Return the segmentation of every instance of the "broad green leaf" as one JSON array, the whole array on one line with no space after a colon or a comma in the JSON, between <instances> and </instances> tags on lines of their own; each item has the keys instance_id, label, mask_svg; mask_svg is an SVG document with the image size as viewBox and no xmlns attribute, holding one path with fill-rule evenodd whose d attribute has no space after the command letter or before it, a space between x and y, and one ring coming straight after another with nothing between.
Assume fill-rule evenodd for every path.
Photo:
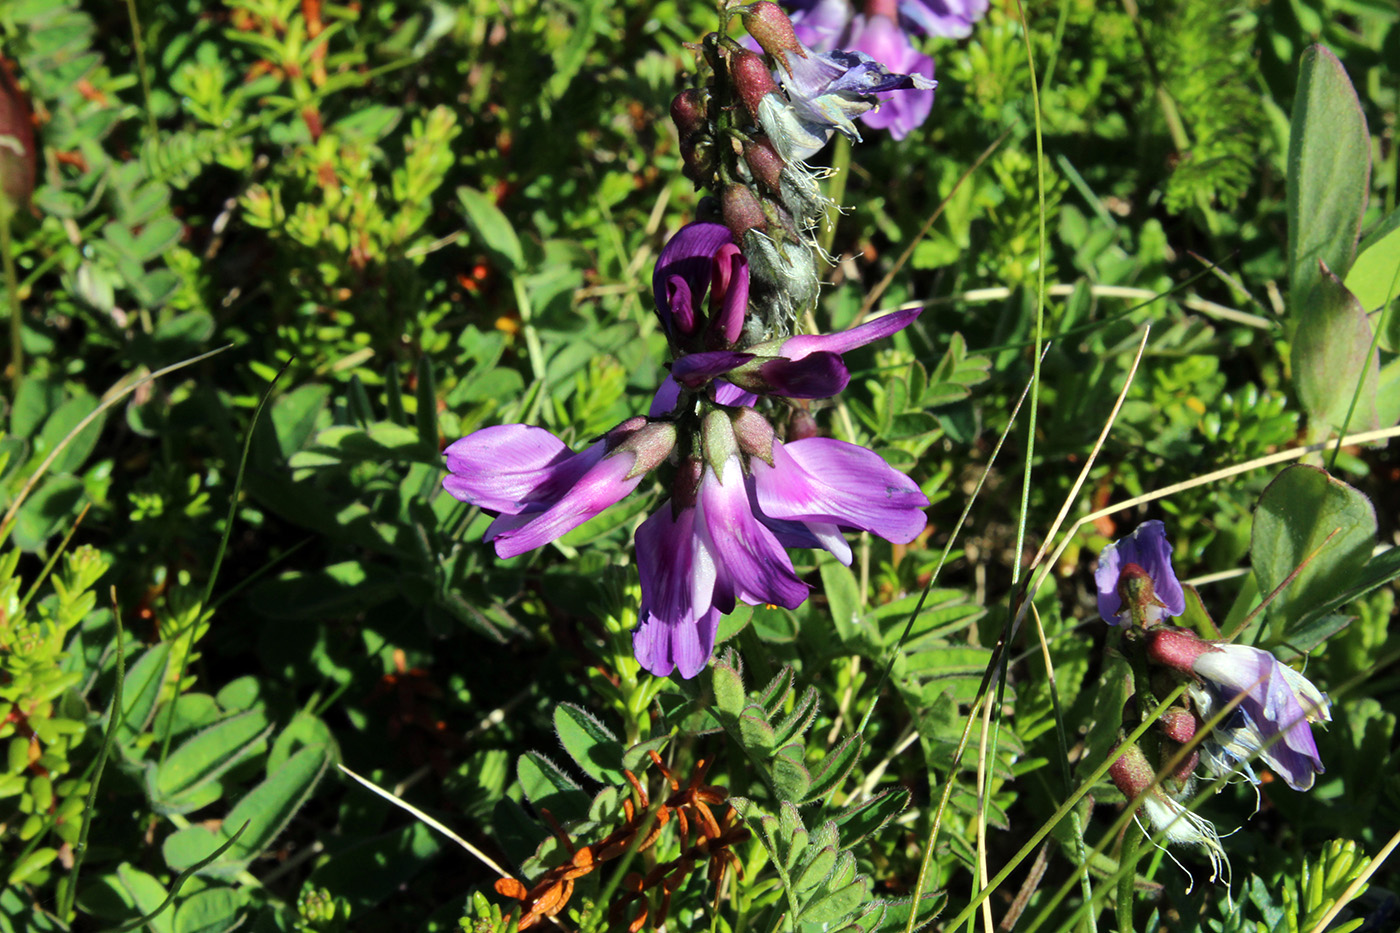
<instances>
[{"instance_id":1,"label":"broad green leaf","mask_svg":"<svg viewBox=\"0 0 1400 933\"><path fill-rule=\"evenodd\" d=\"M196 855L185 866L205 856L242 828L242 833L232 847L214 862L202 869L200 873L214 877L227 878L234 876L255 856L270 844L310 796L331 761L329 753L325 747L308 747L299 752L245 795L224 818L219 835L210 833L207 840L195 839L180 846L180 853ZM165 852L167 863L176 868L169 843L190 830L183 830L168 840Z\"/></svg>"},{"instance_id":2,"label":"broad green leaf","mask_svg":"<svg viewBox=\"0 0 1400 933\"><path fill-rule=\"evenodd\" d=\"M164 886L152 876L123 862L118 868L116 874L122 890L131 900L135 911L140 915L146 915L160 907L167 897L167 892ZM152 933L174 933L173 910L167 908L149 921L144 928Z\"/></svg>"},{"instance_id":3,"label":"broad green leaf","mask_svg":"<svg viewBox=\"0 0 1400 933\"><path fill-rule=\"evenodd\" d=\"M1345 277L1351 268L1367 195L1370 166L1370 148L1365 119L1351 82L1338 58L1323 46L1315 45L1304 51L1291 122L1287 172L1288 262L1290 273L1290 312L1301 320L1311 314L1316 302L1314 291L1319 281L1319 261L1338 275Z\"/></svg>"},{"instance_id":4,"label":"broad green leaf","mask_svg":"<svg viewBox=\"0 0 1400 933\"><path fill-rule=\"evenodd\" d=\"M821 561L820 570L824 592L828 598L832 622L842 642L849 644L857 638L861 625L861 597L856 579L850 569L834 559Z\"/></svg>"},{"instance_id":5,"label":"broad green leaf","mask_svg":"<svg viewBox=\"0 0 1400 933\"><path fill-rule=\"evenodd\" d=\"M260 709L231 716L198 733L175 749L162 765L150 764L146 772L147 795L156 811L163 814L188 812L203 804L189 795L261 749L272 729Z\"/></svg>"},{"instance_id":6,"label":"broad green leaf","mask_svg":"<svg viewBox=\"0 0 1400 933\"><path fill-rule=\"evenodd\" d=\"M130 743L148 727L155 712L156 705L169 662L170 643L162 642L151 647L133 664L127 669L122 691L123 709L119 718L117 741L125 745Z\"/></svg>"},{"instance_id":7,"label":"broad green leaf","mask_svg":"<svg viewBox=\"0 0 1400 933\"><path fill-rule=\"evenodd\" d=\"M1370 558L1350 586L1337 590L1329 600L1311 609L1299 619L1293 631L1289 633L1289 644L1304 650L1298 643L1300 639L1306 640L1316 626L1323 626L1324 631L1331 620L1341 608L1400 576L1400 548L1393 547Z\"/></svg>"},{"instance_id":8,"label":"broad green leaf","mask_svg":"<svg viewBox=\"0 0 1400 933\"><path fill-rule=\"evenodd\" d=\"M1377 354L1371 351L1373 335L1369 319L1356 299L1328 269L1324 268L1312 287L1313 304L1306 314L1300 314L1291 349L1291 361L1298 394L1316 429L1325 425L1351 431L1371 429L1377 426L1376 401L1380 368ZM1348 420L1354 396L1357 404Z\"/></svg>"},{"instance_id":9,"label":"broad green leaf","mask_svg":"<svg viewBox=\"0 0 1400 933\"><path fill-rule=\"evenodd\" d=\"M1316 467L1295 464L1278 475L1260 495L1252 528L1251 561L1261 592L1267 596L1297 569L1299 575L1272 601L1267 610L1273 622L1273 641L1287 639L1304 616L1334 600L1357 580L1361 570L1367 563L1376 538L1376 516L1371 502L1361 493Z\"/></svg>"},{"instance_id":10,"label":"broad green leaf","mask_svg":"<svg viewBox=\"0 0 1400 933\"><path fill-rule=\"evenodd\" d=\"M459 187L456 194L465 208L467 222L475 237L477 245L493 255L503 266L503 271L509 274L518 271L525 265L520 243L512 226L503 213L484 194L469 187Z\"/></svg>"},{"instance_id":11,"label":"broad green leaf","mask_svg":"<svg viewBox=\"0 0 1400 933\"><path fill-rule=\"evenodd\" d=\"M241 911L244 901L241 890L227 887L213 887L198 892L183 900L174 913L174 933L224 933L241 925L243 918Z\"/></svg>"},{"instance_id":12,"label":"broad green leaf","mask_svg":"<svg viewBox=\"0 0 1400 933\"><path fill-rule=\"evenodd\" d=\"M1356 259L1345 278L1345 284L1368 313L1383 308L1400 295L1400 211L1394 211L1380 222L1377 226L1359 245ZM1382 336L1383 348L1392 351L1397 349Z\"/></svg>"},{"instance_id":13,"label":"broad green leaf","mask_svg":"<svg viewBox=\"0 0 1400 933\"><path fill-rule=\"evenodd\" d=\"M288 459L304 446L314 430L317 419L329 400L330 387L326 385L312 384L299 387L278 398L271 407L269 415L282 456Z\"/></svg>"},{"instance_id":14,"label":"broad green leaf","mask_svg":"<svg viewBox=\"0 0 1400 933\"><path fill-rule=\"evenodd\" d=\"M66 445L50 466L50 472L56 475L76 472L90 456L99 438L106 415L97 417L69 440L79 423L98 407L98 399L85 393L71 398L64 402L50 415L39 434L36 449L47 453L67 441Z\"/></svg>"},{"instance_id":15,"label":"broad green leaf","mask_svg":"<svg viewBox=\"0 0 1400 933\"><path fill-rule=\"evenodd\" d=\"M591 777L601 782L619 784L624 780L622 769L623 746L611 732L593 716L576 705L565 703L555 707L554 723L558 739L575 762Z\"/></svg>"}]
</instances>

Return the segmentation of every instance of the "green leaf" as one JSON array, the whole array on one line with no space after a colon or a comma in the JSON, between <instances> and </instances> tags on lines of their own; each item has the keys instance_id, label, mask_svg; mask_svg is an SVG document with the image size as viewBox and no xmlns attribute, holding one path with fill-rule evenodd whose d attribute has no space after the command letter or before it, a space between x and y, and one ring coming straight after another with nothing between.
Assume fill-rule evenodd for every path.
<instances>
[{"instance_id":1,"label":"green leaf","mask_svg":"<svg viewBox=\"0 0 1400 933\"><path fill-rule=\"evenodd\" d=\"M117 741L125 745L130 744L148 727L154 715L160 690L165 678L169 662L170 643L162 642L147 650L128 670L123 685L123 710L119 720Z\"/></svg>"},{"instance_id":2,"label":"green leaf","mask_svg":"<svg viewBox=\"0 0 1400 933\"><path fill-rule=\"evenodd\" d=\"M1251 544L1251 562L1262 593L1269 594L1312 555L1318 552L1268 607L1269 616L1275 620L1273 642L1290 636L1305 615L1332 600L1356 581L1374 546L1377 526L1373 505L1362 493L1313 466L1294 465L1281 472L1261 494L1255 513Z\"/></svg>"},{"instance_id":3,"label":"green leaf","mask_svg":"<svg viewBox=\"0 0 1400 933\"><path fill-rule=\"evenodd\" d=\"M805 801L809 796L812 779L811 775L804 762L804 747L799 743L791 743L780 748L772 760L772 775L775 788L783 800L798 803Z\"/></svg>"},{"instance_id":4,"label":"green leaf","mask_svg":"<svg viewBox=\"0 0 1400 933\"><path fill-rule=\"evenodd\" d=\"M517 764L517 778L528 801L537 809L548 809L560 823L585 818L591 801L577 784L546 756L534 751L529 751L519 757Z\"/></svg>"},{"instance_id":5,"label":"green leaf","mask_svg":"<svg viewBox=\"0 0 1400 933\"><path fill-rule=\"evenodd\" d=\"M828 559L821 562L820 567L823 589L828 598L831 619L837 633L843 643L850 644L856 639L860 630L862 618L860 590L855 576L850 569L834 559Z\"/></svg>"},{"instance_id":6,"label":"green leaf","mask_svg":"<svg viewBox=\"0 0 1400 933\"><path fill-rule=\"evenodd\" d=\"M457 188L457 196L465 208L467 222L475 237L478 246L492 255L502 266L503 271L509 274L521 270L524 265L524 259L519 240L506 216L482 193L466 186Z\"/></svg>"},{"instance_id":7,"label":"green leaf","mask_svg":"<svg viewBox=\"0 0 1400 933\"><path fill-rule=\"evenodd\" d=\"M1303 646L1318 626L1327 631L1328 623L1341 608L1400 576L1400 548L1393 547L1371 558L1361 570L1353 584L1336 592L1330 599L1306 612L1297 622L1288 636L1288 644L1303 652L1311 648Z\"/></svg>"},{"instance_id":8,"label":"green leaf","mask_svg":"<svg viewBox=\"0 0 1400 933\"><path fill-rule=\"evenodd\" d=\"M181 870L208 856L211 851L241 831L241 835L231 847L217 859L200 870L200 874L227 879L234 877L259 853L271 843L310 796L330 763L329 751L323 747L308 747L299 752L245 795L226 816L217 835L199 826L190 827L170 836L162 847L167 863L173 869Z\"/></svg>"},{"instance_id":9,"label":"green leaf","mask_svg":"<svg viewBox=\"0 0 1400 933\"><path fill-rule=\"evenodd\" d=\"M154 877L124 862L118 867L116 875L122 890L131 900L135 909L139 915L146 915L160 907L167 900L167 891ZM166 909L147 921L147 929L153 933L174 933L173 912Z\"/></svg>"},{"instance_id":10,"label":"green leaf","mask_svg":"<svg viewBox=\"0 0 1400 933\"><path fill-rule=\"evenodd\" d=\"M7 883L12 886L23 884L26 880L52 863L58 855L58 851L50 847L44 847L33 850L17 862L10 871Z\"/></svg>"},{"instance_id":11,"label":"green leaf","mask_svg":"<svg viewBox=\"0 0 1400 933\"><path fill-rule=\"evenodd\" d=\"M241 925L243 918L240 912L244 899L238 889L223 887L213 887L196 893L185 899L174 912L174 933L224 933Z\"/></svg>"},{"instance_id":12,"label":"green leaf","mask_svg":"<svg viewBox=\"0 0 1400 933\"><path fill-rule=\"evenodd\" d=\"M712 674L712 689L714 693L717 710L736 719L746 704L746 695L742 675L742 662L738 654L731 649L727 649L722 657L711 666Z\"/></svg>"},{"instance_id":13,"label":"green leaf","mask_svg":"<svg viewBox=\"0 0 1400 933\"><path fill-rule=\"evenodd\" d=\"M744 744L747 748L762 755L770 753L774 749L776 736L774 729L767 720L762 708L751 703L740 715L738 722L740 734Z\"/></svg>"},{"instance_id":14,"label":"green leaf","mask_svg":"<svg viewBox=\"0 0 1400 933\"><path fill-rule=\"evenodd\" d=\"M1386 306L1400 294L1400 211L1394 211L1376 226L1359 245L1356 259L1345 278L1345 284L1367 312L1373 312ZM1395 346L1386 345L1385 349L1395 351Z\"/></svg>"},{"instance_id":15,"label":"green leaf","mask_svg":"<svg viewBox=\"0 0 1400 933\"><path fill-rule=\"evenodd\" d=\"M283 458L289 458L304 446L314 430L318 417L327 404L330 394L330 387L322 384L312 384L299 387L283 395L273 403L270 413L270 418Z\"/></svg>"},{"instance_id":16,"label":"green leaf","mask_svg":"<svg viewBox=\"0 0 1400 933\"><path fill-rule=\"evenodd\" d=\"M813 777L806 801L823 800L840 787L858 760L862 747L862 741L859 736L853 735L848 737L828 753L822 761Z\"/></svg>"},{"instance_id":17,"label":"green leaf","mask_svg":"<svg viewBox=\"0 0 1400 933\"><path fill-rule=\"evenodd\" d=\"M98 399L84 393L64 401L49 417L39 435L36 448L46 452L54 449L70 435L82 420L98 407ZM76 472L90 456L99 438L104 420L104 416L98 416L69 441L50 466L50 472L54 474L64 474Z\"/></svg>"},{"instance_id":18,"label":"green leaf","mask_svg":"<svg viewBox=\"0 0 1400 933\"><path fill-rule=\"evenodd\" d=\"M834 817L834 821L846 846L850 847L867 837L877 832L902 812L908 804L910 792L900 789L885 791L843 811Z\"/></svg>"},{"instance_id":19,"label":"green leaf","mask_svg":"<svg viewBox=\"0 0 1400 933\"><path fill-rule=\"evenodd\" d=\"M1378 426L1376 404L1380 369L1378 357L1371 349L1373 334L1369 319L1361 305L1329 269L1324 267L1312 287L1313 303L1307 313L1301 314L1291 347L1291 361L1299 397L1314 423L1333 426L1339 431L1372 429ZM1358 401L1348 420L1353 397Z\"/></svg>"},{"instance_id":20,"label":"green leaf","mask_svg":"<svg viewBox=\"0 0 1400 933\"><path fill-rule=\"evenodd\" d=\"M162 765L150 764L146 771L146 784L148 796L156 812L163 814L190 812L204 803L195 792L262 748L273 728L259 709L229 717L197 734L174 750Z\"/></svg>"},{"instance_id":21,"label":"green leaf","mask_svg":"<svg viewBox=\"0 0 1400 933\"><path fill-rule=\"evenodd\" d=\"M1350 270L1366 202L1370 167L1370 148L1365 119L1351 82L1338 58L1323 46L1315 45L1304 51L1290 129L1287 176L1288 262L1290 273L1290 311L1301 320L1312 314L1317 302L1314 293L1320 279L1319 262L1323 263L1337 275L1346 276Z\"/></svg>"},{"instance_id":22,"label":"green leaf","mask_svg":"<svg viewBox=\"0 0 1400 933\"><path fill-rule=\"evenodd\" d=\"M593 716L576 705L565 703L555 707L554 724L560 742L579 767L594 779L604 783L619 784L623 782L622 766L623 746L611 732Z\"/></svg>"}]
</instances>

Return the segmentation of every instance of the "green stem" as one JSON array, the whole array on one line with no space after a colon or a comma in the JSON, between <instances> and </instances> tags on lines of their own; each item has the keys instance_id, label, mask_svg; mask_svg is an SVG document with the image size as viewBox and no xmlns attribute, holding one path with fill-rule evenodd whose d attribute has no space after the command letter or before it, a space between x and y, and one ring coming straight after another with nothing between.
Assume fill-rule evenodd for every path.
<instances>
[{"instance_id":1,"label":"green stem","mask_svg":"<svg viewBox=\"0 0 1400 933\"><path fill-rule=\"evenodd\" d=\"M133 45L137 67L143 91L148 130L153 141L157 138L158 129L152 102L152 93L138 13L136 7L135 0L127 0L127 6L132 32Z\"/></svg>"},{"instance_id":2,"label":"green stem","mask_svg":"<svg viewBox=\"0 0 1400 933\"><path fill-rule=\"evenodd\" d=\"M1122 874L1119 879L1115 907L1118 924L1118 933L1133 933L1133 911L1135 892L1136 865L1143 833L1136 820L1130 820L1125 826L1120 856L1120 870Z\"/></svg>"},{"instance_id":3,"label":"green stem","mask_svg":"<svg viewBox=\"0 0 1400 933\"><path fill-rule=\"evenodd\" d=\"M834 239L851 162L852 146L849 138L843 135L838 135L833 157L827 192L832 201L827 207L819 242L820 249L823 256L829 255Z\"/></svg>"},{"instance_id":4,"label":"green stem","mask_svg":"<svg viewBox=\"0 0 1400 933\"><path fill-rule=\"evenodd\" d=\"M3 257L3 262L6 290L10 307L11 365L11 379L13 387L17 392L23 378L22 318L19 296L18 278L14 261L11 222L13 215L8 209L0 208L5 214L0 220L0 253Z\"/></svg>"}]
</instances>

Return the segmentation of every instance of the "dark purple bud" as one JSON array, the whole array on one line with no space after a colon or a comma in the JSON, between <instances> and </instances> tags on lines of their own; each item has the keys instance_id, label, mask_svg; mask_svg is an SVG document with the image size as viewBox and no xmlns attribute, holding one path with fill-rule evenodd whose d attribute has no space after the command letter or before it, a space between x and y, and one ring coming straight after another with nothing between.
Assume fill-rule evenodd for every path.
<instances>
[{"instance_id":1,"label":"dark purple bud","mask_svg":"<svg viewBox=\"0 0 1400 933\"><path fill-rule=\"evenodd\" d=\"M687 457L677 470L672 486L672 506L677 509L691 507L696 503L698 489L703 473L703 461L693 457Z\"/></svg>"},{"instance_id":2,"label":"dark purple bud","mask_svg":"<svg viewBox=\"0 0 1400 933\"><path fill-rule=\"evenodd\" d=\"M1190 754L1186 755L1173 770L1170 776L1171 781L1185 789L1193 776L1200 759L1199 752L1194 749ZM1181 750L1176 743L1165 742L1162 749L1163 763L1168 762Z\"/></svg>"},{"instance_id":3,"label":"dark purple bud","mask_svg":"<svg viewBox=\"0 0 1400 933\"><path fill-rule=\"evenodd\" d=\"M743 242L744 234L751 230L766 231L768 227L768 220L763 206L751 190L740 184L730 184L721 191L721 210L724 224L728 227L735 241Z\"/></svg>"},{"instance_id":4,"label":"dark purple bud","mask_svg":"<svg viewBox=\"0 0 1400 933\"><path fill-rule=\"evenodd\" d=\"M777 4L766 0L761 0L739 10L745 27L764 51L781 63L785 71L791 71L787 56L792 53L801 58L807 58L807 52L795 34L791 20Z\"/></svg>"},{"instance_id":5,"label":"dark purple bud","mask_svg":"<svg viewBox=\"0 0 1400 933\"><path fill-rule=\"evenodd\" d=\"M713 141L709 137L699 134L681 137L680 150L682 158L682 174L698 187L707 187L714 174L715 166Z\"/></svg>"},{"instance_id":6,"label":"dark purple bud","mask_svg":"<svg viewBox=\"0 0 1400 933\"><path fill-rule=\"evenodd\" d=\"M5 202L4 209L8 212L20 210L28 205L36 180L37 160L32 115L27 96L21 91L13 75L8 61L0 57L0 194Z\"/></svg>"},{"instance_id":7,"label":"dark purple bud","mask_svg":"<svg viewBox=\"0 0 1400 933\"><path fill-rule=\"evenodd\" d=\"M762 381L766 383L768 392L790 398L804 399L827 398L839 394L849 383L850 375L839 354L823 352L816 352L797 360L781 357L764 362L759 370Z\"/></svg>"},{"instance_id":8,"label":"dark purple bud","mask_svg":"<svg viewBox=\"0 0 1400 933\"><path fill-rule=\"evenodd\" d=\"M704 131L708 128L708 119L704 96L701 90L693 88L681 91L673 100L670 107L670 114L682 139Z\"/></svg>"},{"instance_id":9,"label":"dark purple bud","mask_svg":"<svg viewBox=\"0 0 1400 933\"><path fill-rule=\"evenodd\" d=\"M748 264L740 249L732 243L722 245L714 254L711 289L710 332L711 344L718 348L727 349L734 346L742 332L748 307L749 285Z\"/></svg>"},{"instance_id":10,"label":"dark purple bud","mask_svg":"<svg viewBox=\"0 0 1400 933\"><path fill-rule=\"evenodd\" d=\"M766 95L778 92L778 87L762 57L750 51L742 49L731 53L729 70L731 78L752 118L757 122L760 104Z\"/></svg>"},{"instance_id":11,"label":"dark purple bud","mask_svg":"<svg viewBox=\"0 0 1400 933\"><path fill-rule=\"evenodd\" d=\"M755 178L773 194L777 196L781 191L781 175L786 164L768 139L767 138L745 141L743 148L744 158Z\"/></svg>"}]
</instances>

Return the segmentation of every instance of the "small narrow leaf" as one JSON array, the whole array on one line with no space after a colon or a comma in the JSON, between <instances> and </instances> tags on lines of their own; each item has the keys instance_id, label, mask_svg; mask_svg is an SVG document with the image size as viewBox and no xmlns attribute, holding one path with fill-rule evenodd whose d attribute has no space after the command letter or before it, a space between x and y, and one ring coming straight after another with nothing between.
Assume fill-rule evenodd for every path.
<instances>
[{"instance_id":1,"label":"small narrow leaf","mask_svg":"<svg viewBox=\"0 0 1400 933\"><path fill-rule=\"evenodd\" d=\"M609 730L593 716L576 705L564 703L555 708L554 725L561 743L582 770L596 780L606 783L621 783L624 779L622 772L623 746Z\"/></svg>"},{"instance_id":2,"label":"small narrow leaf","mask_svg":"<svg viewBox=\"0 0 1400 933\"><path fill-rule=\"evenodd\" d=\"M862 742L859 736L852 735L846 739L828 753L827 757L822 761L813 777L806 801L823 800L840 787L858 760L862 747Z\"/></svg>"},{"instance_id":3,"label":"small narrow leaf","mask_svg":"<svg viewBox=\"0 0 1400 933\"><path fill-rule=\"evenodd\" d=\"M477 245L493 255L503 266L503 270L510 273L520 270L524 265L524 258L519 240L512 226L503 213L483 193L467 187L458 187L457 194L465 209L467 221L477 241Z\"/></svg>"}]
</instances>

